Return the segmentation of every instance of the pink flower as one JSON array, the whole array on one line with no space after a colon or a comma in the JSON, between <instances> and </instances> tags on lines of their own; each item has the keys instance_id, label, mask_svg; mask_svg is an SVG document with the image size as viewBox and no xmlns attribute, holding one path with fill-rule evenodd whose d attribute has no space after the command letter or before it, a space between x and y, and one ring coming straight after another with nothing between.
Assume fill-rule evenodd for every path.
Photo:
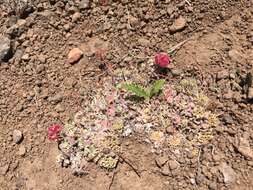
<instances>
[{"instance_id":1,"label":"pink flower","mask_svg":"<svg viewBox=\"0 0 253 190\"><path fill-rule=\"evenodd\" d=\"M171 63L171 59L167 53L159 53L155 55L155 64L162 68L164 68L169 67L167 66Z\"/></svg>"},{"instance_id":2,"label":"pink flower","mask_svg":"<svg viewBox=\"0 0 253 190\"><path fill-rule=\"evenodd\" d=\"M49 140L57 141L59 138L59 134L62 129L63 128L59 125L57 124L53 124L55 125L50 126L47 131L47 133Z\"/></svg>"},{"instance_id":3,"label":"pink flower","mask_svg":"<svg viewBox=\"0 0 253 190\"><path fill-rule=\"evenodd\" d=\"M172 103L174 98L173 94L173 90L169 87L165 89L164 93L165 99L168 103Z\"/></svg>"}]
</instances>

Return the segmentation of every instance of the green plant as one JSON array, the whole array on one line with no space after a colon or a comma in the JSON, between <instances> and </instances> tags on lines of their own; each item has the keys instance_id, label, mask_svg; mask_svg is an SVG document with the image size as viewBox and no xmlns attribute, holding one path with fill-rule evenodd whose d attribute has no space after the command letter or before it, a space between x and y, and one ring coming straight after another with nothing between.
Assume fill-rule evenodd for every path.
<instances>
[{"instance_id":1,"label":"green plant","mask_svg":"<svg viewBox=\"0 0 253 190\"><path fill-rule=\"evenodd\" d=\"M150 87L146 88L140 85L132 83L125 83L121 85L120 84L120 88L122 88L129 92L130 92L136 95L137 96L145 99L148 100L159 93L162 89L165 83L165 80L163 79L162 79L155 81Z\"/></svg>"}]
</instances>

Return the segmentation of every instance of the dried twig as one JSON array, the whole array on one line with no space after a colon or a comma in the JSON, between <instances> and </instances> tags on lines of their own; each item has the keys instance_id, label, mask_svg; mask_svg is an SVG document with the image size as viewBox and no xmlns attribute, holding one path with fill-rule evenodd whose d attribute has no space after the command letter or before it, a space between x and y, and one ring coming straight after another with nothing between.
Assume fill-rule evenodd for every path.
<instances>
[{"instance_id":1,"label":"dried twig","mask_svg":"<svg viewBox=\"0 0 253 190\"><path fill-rule=\"evenodd\" d=\"M126 164L130 166L137 175L140 179L141 177L141 176L136 168L127 160L121 155L118 155Z\"/></svg>"},{"instance_id":2,"label":"dried twig","mask_svg":"<svg viewBox=\"0 0 253 190\"><path fill-rule=\"evenodd\" d=\"M114 171L113 174L109 187L109 190L111 189L112 184L113 184L116 173L116 171Z\"/></svg>"},{"instance_id":3,"label":"dried twig","mask_svg":"<svg viewBox=\"0 0 253 190\"><path fill-rule=\"evenodd\" d=\"M172 54L173 53L188 41L190 39L187 39L183 41L170 48L168 51L169 54Z\"/></svg>"}]
</instances>

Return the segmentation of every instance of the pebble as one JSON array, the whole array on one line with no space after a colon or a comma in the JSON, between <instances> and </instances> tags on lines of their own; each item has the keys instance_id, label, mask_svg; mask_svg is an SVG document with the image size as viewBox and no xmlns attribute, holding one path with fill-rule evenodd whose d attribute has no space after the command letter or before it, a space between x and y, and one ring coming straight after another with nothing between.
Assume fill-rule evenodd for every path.
<instances>
[{"instance_id":1,"label":"pebble","mask_svg":"<svg viewBox=\"0 0 253 190\"><path fill-rule=\"evenodd\" d=\"M241 137L243 138L240 138L239 145L237 148L240 153L245 157L250 160L253 160L253 151L250 146L249 140L245 137Z\"/></svg>"},{"instance_id":2,"label":"pebble","mask_svg":"<svg viewBox=\"0 0 253 190\"><path fill-rule=\"evenodd\" d=\"M18 152L19 157L20 156L24 156L26 153L26 147L24 146L20 146Z\"/></svg>"},{"instance_id":3,"label":"pebble","mask_svg":"<svg viewBox=\"0 0 253 190\"><path fill-rule=\"evenodd\" d=\"M79 4L79 9L81 10L88 9L90 6L90 0L82 0Z\"/></svg>"},{"instance_id":4,"label":"pebble","mask_svg":"<svg viewBox=\"0 0 253 190\"><path fill-rule=\"evenodd\" d=\"M68 63L72 64L78 62L81 58L83 56L83 52L78 48L74 48L69 52L68 57L68 61L67 59Z\"/></svg>"},{"instance_id":5,"label":"pebble","mask_svg":"<svg viewBox=\"0 0 253 190\"><path fill-rule=\"evenodd\" d=\"M23 141L23 136L22 132L18 130L14 130L12 136L13 142L17 144L21 143L22 139Z\"/></svg>"},{"instance_id":6,"label":"pebble","mask_svg":"<svg viewBox=\"0 0 253 190\"><path fill-rule=\"evenodd\" d=\"M7 164L1 167L0 168L0 175L6 175L9 170L10 166L11 165Z\"/></svg>"},{"instance_id":7,"label":"pebble","mask_svg":"<svg viewBox=\"0 0 253 190\"><path fill-rule=\"evenodd\" d=\"M139 45L145 47L150 47L151 44L149 40L144 38L139 38L138 41Z\"/></svg>"},{"instance_id":8,"label":"pebble","mask_svg":"<svg viewBox=\"0 0 253 190\"><path fill-rule=\"evenodd\" d=\"M169 159L165 156L160 156L156 158L155 161L158 167L160 167L160 168L165 165L168 160Z\"/></svg>"},{"instance_id":9,"label":"pebble","mask_svg":"<svg viewBox=\"0 0 253 190\"><path fill-rule=\"evenodd\" d=\"M172 170L174 170L178 168L179 167L179 163L178 162L174 160L169 160L171 161L168 161L169 168Z\"/></svg>"},{"instance_id":10,"label":"pebble","mask_svg":"<svg viewBox=\"0 0 253 190\"><path fill-rule=\"evenodd\" d=\"M0 60L4 60L3 61L7 59L9 54L11 50L11 43L10 39L4 36L0 36Z\"/></svg>"},{"instance_id":11,"label":"pebble","mask_svg":"<svg viewBox=\"0 0 253 190\"><path fill-rule=\"evenodd\" d=\"M40 55L39 54L38 59L40 63L45 63L46 61L46 59L44 55Z\"/></svg>"},{"instance_id":12,"label":"pebble","mask_svg":"<svg viewBox=\"0 0 253 190\"><path fill-rule=\"evenodd\" d=\"M57 94L54 96L49 98L49 100L52 104L56 104L62 101L63 100L63 96L61 94Z\"/></svg>"},{"instance_id":13,"label":"pebble","mask_svg":"<svg viewBox=\"0 0 253 190\"><path fill-rule=\"evenodd\" d=\"M243 55L238 51L234 49L233 49L229 51L228 54L231 60L237 62L242 62L243 58Z\"/></svg>"},{"instance_id":14,"label":"pebble","mask_svg":"<svg viewBox=\"0 0 253 190\"><path fill-rule=\"evenodd\" d=\"M161 170L161 174L165 176L169 176L171 173L169 169L169 166L167 164L163 166Z\"/></svg>"},{"instance_id":15,"label":"pebble","mask_svg":"<svg viewBox=\"0 0 253 190\"><path fill-rule=\"evenodd\" d=\"M223 70L219 72L218 72L216 76L216 79L219 80L225 79L229 77L229 72L227 70Z\"/></svg>"},{"instance_id":16,"label":"pebble","mask_svg":"<svg viewBox=\"0 0 253 190\"><path fill-rule=\"evenodd\" d=\"M231 115L228 114L224 114L223 116L223 120L225 124L232 124L233 123L233 119Z\"/></svg>"},{"instance_id":17,"label":"pebble","mask_svg":"<svg viewBox=\"0 0 253 190\"><path fill-rule=\"evenodd\" d=\"M44 71L45 70L45 66L41 64L37 66L37 71L36 69L37 73L40 73Z\"/></svg>"},{"instance_id":18,"label":"pebble","mask_svg":"<svg viewBox=\"0 0 253 190\"><path fill-rule=\"evenodd\" d=\"M76 22L80 19L81 15L79 12L77 12L73 14L72 17L72 22Z\"/></svg>"},{"instance_id":19,"label":"pebble","mask_svg":"<svg viewBox=\"0 0 253 190\"><path fill-rule=\"evenodd\" d=\"M228 90L224 95L223 93L223 98L227 100L229 100L233 98L233 94L232 90Z\"/></svg>"},{"instance_id":20,"label":"pebble","mask_svg":"<svg viewBox=\"0 0 253 190\"><path fill-rule=\"evenodd\" d=\"M234 182L235 182L236 178L236 174L234 170L231 168L233 167L231 167L224 162L219 166L219 169L222 174L224 178L224 183L229 184L230 184Z\"/></svg>"},{"instance_id":21,"label":"pebble","mask_svg":"<svg viewBox=\"0 0 253 190\"><path fill-rule=\"evenodd\" d=\"M29 54L24 54L21 58L22 60L27 61L29 60Z\"/></svg>"},{"instance_id":22,"label":"pebble","mask_svg":"<svg viewBox=\"0 0 253 190\"><path fill-rule=\"evenodd\" d=\"M175 77L176 77L181 75L183 71L180 69L171 69L171 74Z\"/></svg>"},{"instance_id":23,"label":"pebble","mask_svg":"<svg viewBox=\"0 0 253 190\"><path fill-rule=\"evenodd\" d=\"M68 32L68 30L69 32L71 27L69 23L63 25L64 30Z\"/></svg>"},{"instance_id":24,"label":"pebble","mask_svg":"<svg viewBox=\"0 0 253 190\"><path fill-rule=\"evenodd\" d=\"M249 87L248 90L247 94L247 98L251 100L252 98L253 100L253 88L251 87Z\"/></svg>"},{"instance_id":25,"label":"pebble","mask_svg":"<svg viewBox=\"0 0 253 190\"><path fill-rule=\"evenodd\" d=\"M55 109L58 113L66 111L65 110L65 109L62 105L58 104L57 104L55 108Z\"/></svg>"},{"instance_id":26,"label":"pebble","mask_svg":"<svg viewBox=\"0 0 253 190\"><path fill-rule=\"evenodd\" d=\"M186 25L186 19L181 16L177 19L176 19L172 25L172 26L169 27L169 31L172 33L174 33L180 31L184 29Z\"/></svg>"}]
</instances>

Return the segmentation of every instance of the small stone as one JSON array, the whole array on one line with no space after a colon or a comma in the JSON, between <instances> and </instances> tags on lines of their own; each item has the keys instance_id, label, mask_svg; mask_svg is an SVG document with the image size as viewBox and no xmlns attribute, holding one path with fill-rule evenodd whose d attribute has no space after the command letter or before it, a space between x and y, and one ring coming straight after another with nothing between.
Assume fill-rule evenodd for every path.
<instances>
[{"instance_id":1,"label":"small stone","mask_svg":"<svg viewBox=\"0 0 253 190\"><path fill-rule=\"evenodd\" d=\"M145 47L149 47L151 43L150 42L148 39L143 38L139 38L138 41L139 45Z\"/></svg>"},{"instance_id":2,"label":"small stone","mask_svg":"<svg viewBox=\"0 0 253 190\"><path fill-rule=\"evenodd\" d=\"M131 27L137 27L139 25L139 21L138 18L137 18L133 16L129 16L128 18L129 24L130 22Z\"/></svg>"},{"instance_id":3,"label":"small stone","mask_svg":"<svg viewBox=\"0 0 253 190\"><path fill-rule=\"evenodd\" d=\"M0 168L0 175L6 175L9 170L10 165L8 164L5 165L1 167Z\"/></svg>"},{"instance_id":4,"label":"small stone","mask_svg":"<svg viewBox=\"0 0 253 190\"><path fill-rule=\"evenodd\" d=\"M29 61L29 54L25 54L20 58L25 61Z\"/></svg>"},{"instance_id":5,"label":"small stone","mask_svg":"<svg viewBox=\"0 0 253 190\"><path fill-rule=\"evenodd\" d=\"M234 49L233 49L229 51L228 54L231 60L237 62L242 62L243 58L243 55L238 51Z\"/></svg>"},{"instance_id":6,"label":"small stone","mask_svg":"<svg viewBox=\"0 0 253 190\"><path fill-rule=\"evenodd\" d=\"M41 64L37 66L37 71L36 69L37 73L40 73L44 71L45 70L45 66Z\"/></svg>"},{"instance_id":7,"label":"small stone","mask_svg":"<svg viewBox=\"0 0 253 190\"><path fill-rule=\"evenodd\" d=\"M83 56L83 52L78 48L74 48L69 52L68 57L68 63L72 64L78 62L81 58Z\"/></svg>"},{"instance_id":8,"label":"small stone","mask_svg":"<svg viewBox=\"0 0 253 190\"><path fill-rule=\"evenodd\" d=\"M49 98L49 100L52 104L56 104L62 101L63 97L61 94L58 94L54 96Z\"/></svg>"},{"instance_id":9,"label":"small stone","mask_svg":"<svg viewBox=\"0 0 253 190\"><path fill-rule=\"evenodd\" d=\"M167 12L170 17L173 13L175 9L171 4L169 6L168 4L167 11Z\"/></svg>"},{"instance_id":10,"label":"small stone","mask_svg":"<svg viewBox=\"0 0 253 190\"><path fill-rule=\"evenodd\" d=\"M248 88L247 97L249 99L253 99L253 88L251 87Z\"/></svg>"},{"instance_id":11,"label":"small stone","mask_svg":"<svg viewBox=\"0 0 253 190\"><path fill-rule=\"evenodd\" d=\"M68 30L69 32L71 27L69 23L63 25L64 30L68 32Z\"/></svg>"},{"instance_id":12,"label":"small stone","mask_svg":"<svg viewBox=\"0 0 253 190\"><path fill-rule=\"evenodd\" d=\"M219 80L225 79L229 77L229 72L227 70L223 70L219 72L218 72L216 76L216 79Z\"/></svg>"},{"instance_id":13,"label":"small stone","mask_svg":"<svg viewBox=\"0 0 253 190\"><path fill-rule=\"evenodd\" d=\"M229 184L233 183L234 181L235 183L236 178L236 174L234 170L231 168L233 167L231 167L224 162L219 166L220 173L221 172L223 175L224 179L224 183Z\"/></svg>"},{"instance_id":14,"label":"small stone","mask_svg":"<svg viewBox=\"0 0 253 190\"><path fill-rule=\"evenodd\" d=\"M169 159L165 156L160 156L155 159L157 166L161 168L161 167L165 165L168 160Z\"/></svg>"},{"instance_id":15,"label":"small stone","mask_svg":"<svg viewBox=\"0 0 253 190\"><path fill-rule=\"evenodd\" d=\"M46 61L46 59L44 55L40 55L39 54L38 59L40 63L45 63Z\"/></svg>"},{"instance_id":16,"label":"small stone","mask_svg":"<svg viewBox=\"0 0 253 190\"><path fill-rule=\"evenodd\" d=\"M20 146L18 152L19 157L20 156L24 156L26 153L26 147L24 146Z\"/></svg>"},{"instance_id":17,"label":"small stone","mask_svg":"<svg viewBox=\"0 0 253 190\"><path fill-rule=\"evenodd\" d=\"M233 119L231 115L228 114L224 114L223 116L223 120L225 124L232 124L233 123Z\"/></svg>"},{"instance_id":18,"label":"small stone","mask_svg":"<svg viewBox=\"0 0 253 190\"><path fill-rule=\"evenodd\" d=\"M80 19L81 15L79 12L77 12L73 14L72 17L72 22L76 22Z\"/></svg>"},{"instance_id":19,"label":"small stone","mask_svg":"<svg viewBox=\"0 0 253 190\"><path fill-rule=\"evenodd\" d=\"M213 182L208 185L209 190L217 190L217 183Z\"/></svg>"},{"instance_id":20,"label":"small stone","mask_svg":"<svg viewBox=\"0 0 253 190\"><path fill-rule=\"evenodd\" d=\"M62 105L58 104L57 106L56 104L55 110L59 113L66 111L65 110L65 109Z\"/></svg>"},{"instance_id":21,"label":"small stone","mask_svg":"<svg viewBox=\"0 0 253 190\"><path fill-rule=\"evenodd\" d=\"M233 94L232 90L228 90L224 95L223 93L223 98L227 100L228 100L232 99L233 95Z\"/></svg>"},{"instance_id":22,"label":"small stone","mask_svg":"<svg viewBox=\"0 0 253 190\"><path fill-rule=\"evenodd\" d=\"M177 19L176 19L172 25L172 26L169 27L169 31L172 33L174 33L180 31L184 29L186 25L186 19L181 16Z\"/></svg>"},{"instance_id":23,"label":"small stone","mask_svg":"<svg viewBox=\"0 0 253 190\"><path fill-rule=\"evenodd\" d=\"M180 76L182 74L182 70L180 69L171 69L171 74L175 77Z\"/></svg>"},{"instance_id":24,"label":"small stone","mask_svg":"<svg viewBox=\"0 0 253 190\"><path fill-rule=\"evenodd\" d=\"M14 130L12 136L13 142L17 144L21 143L22 139L23 141L23 136L22 132L18 130Z\"/></svg>"},{"instance_id":25,"label":"small stone","mask_svg":"<svg viewBox=\"0 0 253 190\"><path fill-rule=\"evenodd\" d=\"M168 161L169 168L172 170L174 170L178 168L179 167L179 163L178 162L174 160L169 160L171 161Z\"/></svg>"},{"instance_id":26,"label":"small stone","mask_svg":"<svg viewBox=\"0 0 253 190\"><path fill-rule=\"evenodd\" d=\"M167 176L169 176L171 173L167 164L165 165L161 168L161 171L160 171L162 175Z\"/></svg>"},{"instance_id":27,"label":"small stone","mask_svg":"<svg viewBox=\"0 0 253 190\"><path fill-rule=\"evenodd\" d=\"M88 9L90 6L90 0L82 0L79 4L79 9L81 10Z\"/></svg>"},{"instance_id":28,"label":"small stone","mask_svg":"<svg viewBox=\"0 0 253 190\"><path fill-rule=\"evenodd\" d=\"M244 138L240 138L239 145L237 148L240 153L245 157L250 160L253 160L253 151L250 146L249 140L245 137Z\"/></svg>"},{"instance_id":29,"label":"small stone","mask_svg":"<svg viewBox=\"0 0 253 190\"><path fill-rule=\"evenodd\" d=\"M11 43L10 39L4 36L0 36L0 60L6 61L10 53L11 49Z\"/></svg>"}]
</instances>

